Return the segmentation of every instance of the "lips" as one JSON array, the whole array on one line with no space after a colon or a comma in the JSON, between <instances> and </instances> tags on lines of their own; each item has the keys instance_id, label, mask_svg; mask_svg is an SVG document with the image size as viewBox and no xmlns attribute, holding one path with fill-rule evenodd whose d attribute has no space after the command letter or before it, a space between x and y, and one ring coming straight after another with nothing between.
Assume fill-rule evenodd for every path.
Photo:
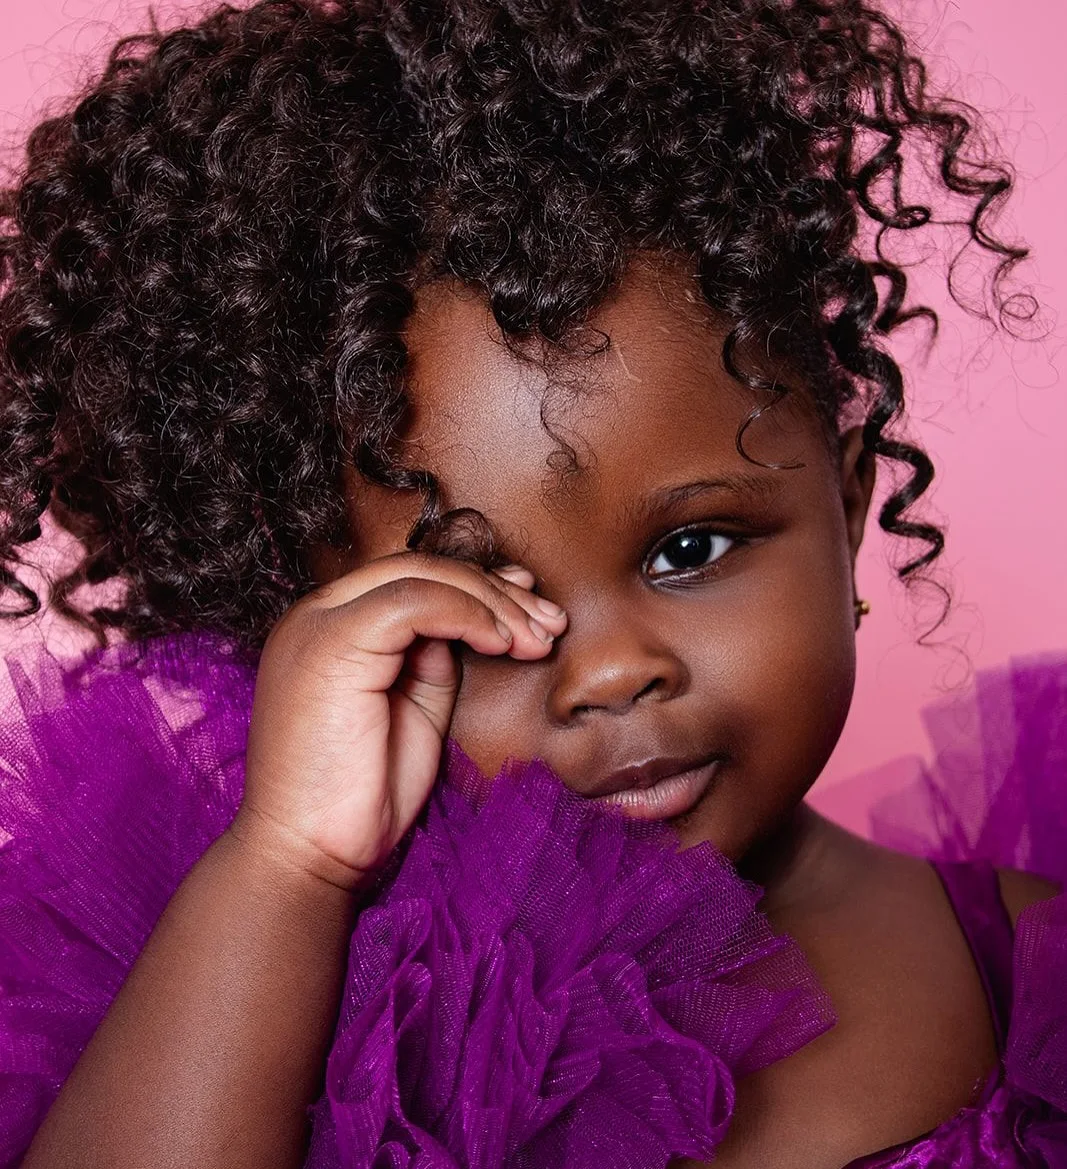
<instances>
[{"instance_id":1,"label":"lips","mask_svg":"<svg viewBox=\"0 0 1067 1169\"><path fill-rule=\"evenodd\" d=\"M713 756L706 755L695 757L656 757L638 764L628 765L613 772L589 789L582 792L589 797L602 797L629 790L647 790L666 778L688 772L711 762Z\"/></svg>"},{"instance_id":2,"label":"lips","mask_svg":"<svg viewBox=\"0 0 1067 1169\"><path fill-rule=\"evenodd\" d=\"M680 816L690 811L699 803L711 786L722 761L720 756L706 757L698 760L661 757L617 770L605 778L590 795L597 801L632 818L665 820Z\"/></svg>"}]
</instances>

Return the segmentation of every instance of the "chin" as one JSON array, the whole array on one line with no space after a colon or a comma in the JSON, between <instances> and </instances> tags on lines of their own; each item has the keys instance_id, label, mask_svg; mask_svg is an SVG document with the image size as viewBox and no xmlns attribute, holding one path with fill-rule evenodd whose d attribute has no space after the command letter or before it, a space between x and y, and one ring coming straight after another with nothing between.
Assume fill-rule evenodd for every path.
<instances>
[{"instance_id":1,"label":"chin","mask_svg":"<svg viewBox=\"0 0 1067 1169\"><path fill-rule=\"evenodd\" d=\"M707 841L736 866L757 846L787 826L799 808L810 784L786 792L776 791L773 802L758 799L758 788L751 779L728 773L720 777L722 782L711 789L702 801L689 812L669 821L685 849Z\"/></svg>"}]
</instances>

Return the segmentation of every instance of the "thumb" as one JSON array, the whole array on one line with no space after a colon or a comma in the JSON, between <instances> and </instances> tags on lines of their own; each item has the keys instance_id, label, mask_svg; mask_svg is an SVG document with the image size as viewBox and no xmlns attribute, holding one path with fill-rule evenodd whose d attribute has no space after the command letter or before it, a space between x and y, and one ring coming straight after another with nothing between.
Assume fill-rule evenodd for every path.
<instances>
[{"instance_id":1,"label":"thumb","mask_svg":"<svg viewBox=\"0 0 1067 1169\"><path fill-rule=\"evenodd\" d=\"M431 722L442 739L446 737L461 679L462 667L449 642L443 639L418 636L412 643L405 654L405 664L394 685L395 691L415 704Z\"/></svg>"}]
</instances>

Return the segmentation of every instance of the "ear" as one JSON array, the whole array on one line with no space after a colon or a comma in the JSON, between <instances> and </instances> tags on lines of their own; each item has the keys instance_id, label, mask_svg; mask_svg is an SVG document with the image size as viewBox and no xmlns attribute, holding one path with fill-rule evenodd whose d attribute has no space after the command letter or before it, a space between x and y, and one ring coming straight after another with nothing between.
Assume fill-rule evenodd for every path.
<instances>
[{"instance_id":1,"label":"ear","mask_svg":"<svg viewBox=\"0 0 1067 1169\"><path fill-rule=\"evenodd\" d=\"M841 487L851 559L854 565L862 542L866 520L874 490L876 475L876 461L874 455L863 447L862 426L855 426L843 432L839 438Z\"/></svg>"}]
</instances>

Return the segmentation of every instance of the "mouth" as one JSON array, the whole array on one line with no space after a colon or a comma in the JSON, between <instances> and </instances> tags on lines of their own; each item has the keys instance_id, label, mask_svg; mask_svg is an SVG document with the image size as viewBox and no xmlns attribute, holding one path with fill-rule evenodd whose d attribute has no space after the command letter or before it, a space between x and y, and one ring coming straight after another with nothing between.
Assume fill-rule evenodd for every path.
<instances>
[{"instance_id":1,"label":"mouth","mask_svg":"<svg viewBox=\"0 0 1067 1169\"><path fill-rule=\"evenodd\" d=\"M592 797L598 803L614 808L628 816L638 819L670 819L684 814L696 806L710 787L722 762L721 758L717 757L698 764L687 765L676 760L655 760L638 768L628 768L609 777L603 786L605 793Z\"/></svg>"}]
</instances>

